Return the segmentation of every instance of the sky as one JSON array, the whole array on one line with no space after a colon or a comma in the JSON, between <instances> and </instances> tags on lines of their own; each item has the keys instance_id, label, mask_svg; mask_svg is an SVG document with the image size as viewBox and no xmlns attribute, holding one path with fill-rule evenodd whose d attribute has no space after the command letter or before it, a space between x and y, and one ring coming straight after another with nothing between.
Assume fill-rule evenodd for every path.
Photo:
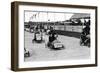
<instances>
[{"instance_id":1,"label":"sky","mask_svg":"<svg viewBox=\"0 0 100 73\"><path fill-rule=\"evenodd\" d=\"M34 22L48 22L46 21L51 22L60 21L69 20L72 16L74 14L70 13L62 13L48 12L37 12L29 11L25 11L25 15L24 13L25 17L25 22L33 21Z\"/></svg>"}]
</instances>

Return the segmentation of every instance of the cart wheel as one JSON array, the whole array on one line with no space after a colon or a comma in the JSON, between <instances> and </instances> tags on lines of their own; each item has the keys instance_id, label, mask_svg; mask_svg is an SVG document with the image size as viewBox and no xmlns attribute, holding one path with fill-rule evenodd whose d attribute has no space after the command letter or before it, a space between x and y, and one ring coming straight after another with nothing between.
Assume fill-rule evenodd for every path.
<instances>
[{"instance_id":1,"label":"cart wheel","mask_svg":"<svg viewBox=\"0 0 100 73\"><path fill-rule=\"evenodd\" d=\"M80 40L80 44L82 47L82 40Z\"/></svg>"},{"instance_id":2,"label":"cart wheel","mask_svg":"<svg viewBox=\"0 0 100 73\"><path fill-rule=\"evenodd\" d=\"M63 44L62 48L64 49L65 48Z\"/></svg>"},{"instance_id":3,"label":"cart wheel","mask_svg":"<svg viewBox=\"0 0 100 73\"><path fill-rule=\"evenodd\" d=\"M30 54L28 50L28 57L30 57Z\"/></svg>"},{"instance_id":4,"label":"cart wheel","mask_svg":"<svg viewBox=\"0 0 100 73\"><path fill-rule=\"evenodd\" d=\"M34 39L33 38L32 43L34 43Z\"/></svg>"},{"instance_id":5,"label":"cart wheel","mask_svg":"<svg viewBox=\"0 0 100 73\"><path fill-rule=\"evenodd\" d=\"M45 48L49 47L47 46L49 45L45 44Z\"/></svg>"},{"instance_id":6,"label":"cart wheel","mask_svg":"<svg viewBox=\"0 0 100 73\"><path fill-rule=\"evenodd\" d=\"M48 46L52 49L53 49L53 46L52 45Z\"/></svg>"}]
</instances>

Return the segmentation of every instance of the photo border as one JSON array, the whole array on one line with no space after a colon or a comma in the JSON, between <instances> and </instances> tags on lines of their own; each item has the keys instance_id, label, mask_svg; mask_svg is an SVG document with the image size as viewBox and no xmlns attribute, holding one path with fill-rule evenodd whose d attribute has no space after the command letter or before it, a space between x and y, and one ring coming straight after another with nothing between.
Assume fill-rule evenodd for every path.
<instances>
[{"instance_id":1,"label":"photo border","mask_svg":"<svg viewBox=\"0 0 100 73\"><path fill-rule=\"evenodd\" d=\"M72 68L87 67L92 67L97 66L97 6L91 6L77 5L62 4L45 3L41 3L31 2L24 2L14 1L16 2L12 2L11 5L11 70L16 71L21 71L36 70L40 70L55 69L68 68ZM18 44L19 40L19 36L18 38L19 34L19 26L21 25L18 24L19 20L18 21L19 16L18 11L19 13L19 5L26 5L30 6L28 5L32 6L36 5L34 6L47 6L54 7L58 7L67 8L65 7L71 8L75 8L90 9L95 9L95 64L91 64L77 65L68 65L58 66L42 67L28 68L19 68L19 61L18 63L19 59L19 56L18 58L19 52L18 53L19 49L18 48L19 44L18 46L19 42Z\"/></svg>"}]
</instances>

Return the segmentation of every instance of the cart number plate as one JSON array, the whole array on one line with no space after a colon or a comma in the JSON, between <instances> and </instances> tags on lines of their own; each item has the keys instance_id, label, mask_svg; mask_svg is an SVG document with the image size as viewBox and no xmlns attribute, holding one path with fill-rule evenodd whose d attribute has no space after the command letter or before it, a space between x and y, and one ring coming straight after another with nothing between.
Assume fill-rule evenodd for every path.
<instances>
[{"instance_id":1,"label":"cart number plate","mask_svg":"<svg viewBox=\"0 0 100 73\"><path fill-rule=\"evenodd\" d=\"M53 47L57 48L62 47L62 45L57 43L53 45L55 46Z\"/></svg>"}]
</instances>

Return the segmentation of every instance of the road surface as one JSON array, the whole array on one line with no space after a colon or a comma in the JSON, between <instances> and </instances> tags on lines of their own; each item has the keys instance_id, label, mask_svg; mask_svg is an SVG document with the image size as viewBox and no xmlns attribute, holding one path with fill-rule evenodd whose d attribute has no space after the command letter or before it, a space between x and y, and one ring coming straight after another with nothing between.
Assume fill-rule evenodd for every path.
<instances>
[{"instance_id":1,"label":"road surface","mask_svg":"<svg viewBox=\"0 0 100 73\"><path fill-rule=\"evenodd\" d=\"M24 58L25 62L32 61L45 61L60 60L69 60L82 59L86 59L90 58L90 48L86 46L80 46L79 42L80 40L80 39L72 37L65 36L61 35L58 35L58 39L65 47L64 49L60 50L52 50L44 45L46 44L48 40L48 36L44 34L43 33L43 38L45 41L45 42L40 44L36 43L32 43L32 39L34 38L34 33L27 32L25 31L24 37L25 41L24 39L25 44L24 45L26 49L30 51L31 56L30 57L26 57Z\"/></svg>"}]
</instances>

